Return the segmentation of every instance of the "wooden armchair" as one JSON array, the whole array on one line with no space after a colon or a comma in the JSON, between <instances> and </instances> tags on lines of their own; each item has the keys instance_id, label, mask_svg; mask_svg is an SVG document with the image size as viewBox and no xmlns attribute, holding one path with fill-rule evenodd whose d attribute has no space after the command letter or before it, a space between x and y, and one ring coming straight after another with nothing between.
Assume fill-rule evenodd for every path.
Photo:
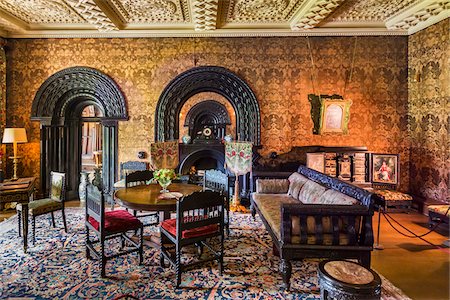
<instances>
[{"instance_id":1,"label":"wooden armchair","mask_svg":"<svg viewBox=\"0 0 450 300\"><path fill-rule=\"evenodd\" d=\"M105 267L107 261L119 256L135 252L139 253L139 264L143 263L143 224L135 217L125 210L118 210L105 212L105 203L104 194L94 185L88 183L86 198L86 214L85 218L86 234L86 257L90 260L92 254L101 261L101 277L106 277ZM121 251L116 254L110 256L106 256L105 251L105 244L108 239L116 238L120 237L125 240L131 245L131 249ZM126 231L135 231L140 230L139 244L135 242L126 235ZM97 240L93 241L90 236L91 231L97 236ZM94 245L100 242L100 250L95 250Z\"/></svg>"},{"instance_id":2,"label":"wooden armchair","mask_svg":"<svg viewBox=\"0 0 450 300\"><path fill-rule=\"evenodd\" d=\"M176 218L163 221L160 228L161 234L161 255L160 262L162 267L164 267L164 259L165 257L176 270L176 288L179 288L181 281L181 274L187 267L214 260L218 260L220 273L222 276L223 267L224 245L224 197L219 193L211 191L204 191L202 192L196 192L179 200L177 204ZM205 246L212 252L212 256L189 264L181 265L181 251L182 247L193 244ZM214 237L220 237L220 249L217 251L206 241ZM168 238L168 245L164 242ZM174 249L174 254L169 251Z\"/></svg>"},{"instance_id":3,"label":"wooden armchair","mask_svg":"<svg viewBox=\"0 0 450 300\"><path fill-rule=\"evenodd\" d=\"M205 190L210 190L218 192L225 197L225 201L226 217L225 224L227 235L228 237L230 233L229 222L230 194L230 189L233 190L234 188L234 178L229 177L228 175L218 170L210 169L212 170L206 170L204 175L203 188Z\"/></svg>"},{"instance_id":4,"label":"wooden armchair","mask_svg":"<svg viewBox=\"0 0 450 300\"><path fill-rule=\"evenodd\" d=\"M36 217L42 215L50 213L51 215L51 220L53 227L56 227L55 224L54 212L61 210L64 228L64 229L67 234L67 227L65 213L64 209L65 193L65 173L51 172L50 175L50 184L51 182L50 194L48 198L41 199L30 202L28 206L29 213L32 218L32 238L33 246L35 243L35 221ZM19 235L20 237L21 229L21 213L23 208L22 204L18 204L16 207L18 219Z\"/></svg>"},{"instance_id":5,"label":"wooden armchair","mask_svg":"<svg viewBox=\"0 0 450 300\"><path fill-rule=\"evenodd\" d=\"M135 186L144 185L149 181L153 179L153 171L149 170L140 170L125 175L125 187L127 188ZM137 210L133 210L133 215L138 218L151 217L153 217L154 221L144 224L144 226L151 226L159 224L159 219L158 212L146 213L142 213L138 214Z\"/></svg>"}]
</instances>

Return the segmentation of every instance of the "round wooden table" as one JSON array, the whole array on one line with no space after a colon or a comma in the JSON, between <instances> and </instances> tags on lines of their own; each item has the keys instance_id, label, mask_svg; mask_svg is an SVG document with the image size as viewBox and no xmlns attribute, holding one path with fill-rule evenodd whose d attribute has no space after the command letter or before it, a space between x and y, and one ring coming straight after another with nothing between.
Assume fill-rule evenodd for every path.
<instances>
[{"instance_id":1,"label":"round wooden table","mask_svg":"<svg viewBox=\"0 0 450 300\"><path fill-rule=\"evenodd\" d=\"M161 188L159 184L152 184L148 185L141 185L117 190L114 195L116 201L122 206L133 210L144 211L155 211L164 212L164 219L168 218L171 211L175 211L177 199L161 199ZM168 188L170 192L177 192L186 196L203 189L201 186L190 184L176 183L172 183Z\"/></svg>"}]
</instances>

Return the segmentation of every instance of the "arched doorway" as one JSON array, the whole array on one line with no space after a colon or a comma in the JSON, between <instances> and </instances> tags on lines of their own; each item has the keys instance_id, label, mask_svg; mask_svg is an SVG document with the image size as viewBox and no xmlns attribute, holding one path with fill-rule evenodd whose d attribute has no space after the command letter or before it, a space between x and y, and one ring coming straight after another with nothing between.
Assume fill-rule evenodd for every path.
<instances>
[{"instance_id":1,"label":"arched doorway","mask_svg":"<svg viewBox=\"0 0 450 300\"><path fill-rule=\"evenodd\" d=\"M83 123L87 121L82 114L86 107L95 107L100 113L92 121L101 124L102 169L104 189L106 193L112 193L112 188L117 176L117 154L118 120L128 120L127 111L124 96L115 82L107 75L97 70L86 67L71 67L58 72L48 78L41 86L35 96L32 108L31 120L40 121L41 128L40 171L42 192L47 192L49 188L48 176L51 171L58 171L67 173L67 195L69 199L78 198L79 176L82 164L82 137Z\"/></svg>"},{"instance_id":2,"label":"arched doorway","mask_svg":"<svg viewBox=\"0 0 450 300\"><path fill-rule=\"evenodd\" d=\"M186 71L174 78L165 88L160 97L156 108L155 119L155 139L159 141L168 140L175 140L179 138L179 113L184 103L192 96L202 92L214 92L219 94L226 98L232 105L236 113L236 129L239 140L250 141L256 146L260 146L260 109L255 95L247 83L234 73L226 68L215 66L201 66Z\"/></svg>"}]
</instances>

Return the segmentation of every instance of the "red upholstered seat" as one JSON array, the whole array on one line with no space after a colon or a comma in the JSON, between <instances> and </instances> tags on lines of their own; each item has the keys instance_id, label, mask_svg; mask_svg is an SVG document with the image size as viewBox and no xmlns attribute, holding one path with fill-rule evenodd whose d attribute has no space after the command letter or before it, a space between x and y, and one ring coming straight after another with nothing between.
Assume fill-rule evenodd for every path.
<instances>
[{"instance_id":1,"label":"red upholstered seat","mask_svg":"<svg viewBox=\"0 0 450 300\"><path fill-rule=\"evenodd\" d=\"M123 232L131 230L135 230L141 227L142 223L138 219L132 215L128 211L122 210L111 211L105 212L105 230L110 233ZM99 223L93 217L89 217L89 223L97 230L99 230Z\"/></svg>"},{"instance_id":2,"label":"red upholstered seat","mask_svg":"<svg viewBox=\"0 0 450 300\"><path fill-rule=\"evenodd\" d=\"M191 238L198 237L218 232L219 228L218 224L213 224L205 226L182 231L182 238ZM166 220L161 223L161 227L165 229L167 231L174 236L176 236L176 219L169 219L167 220Z\"/></svg>"}]
</instances>

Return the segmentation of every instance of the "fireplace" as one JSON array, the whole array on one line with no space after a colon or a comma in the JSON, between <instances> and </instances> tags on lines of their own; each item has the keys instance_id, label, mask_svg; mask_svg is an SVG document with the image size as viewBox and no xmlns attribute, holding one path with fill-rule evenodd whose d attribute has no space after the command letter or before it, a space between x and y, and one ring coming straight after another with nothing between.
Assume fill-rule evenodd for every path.
<instances>
[{"instance_id":1,"label":"fireplace","mask_svg":"<svg viewBox=\"0 0 450 300\"><path fill-rule=\"evenodd\" d=\"M190 69L177 76L166 86L159 99L155 114L155 140L160 141L177 140L184 142L180 144L179 151L180 158L179 172L183 175L189 174L190 169L193 165L197 170L214 169L224 171L224 163L225 157L223 141L225 135L229 134L235 139L252 142L256 149L260 147L260 109L255 95L246 82L237 75L226 68L214 66L202 66ZM246 175L242 180L241 189L246 192L250 177ZM183 106L189 101L196 100L187 112L183 110ZM206 97L202 99L193 99L205 93L213 94L219 97ZM184 138L180 137L180 131ZM186 136L190 136L190 140Z\"/></svg>"},{"instance_id":2,"label":"fireplace","mask_svg":"<svg viewBox=\"0 0 450 300\"><path fill-rule=\"evenodd\" d=\"M194 166L197 171L200 170L215 169L220 170L223 172L225 171L224 166L225 161L224 158L224 147L222 144L210 145L207 146L199 144L180 144L180 161L179 170L180 174L184 175L189 174L191 167Z\"/></svg>"}]
</instances>

